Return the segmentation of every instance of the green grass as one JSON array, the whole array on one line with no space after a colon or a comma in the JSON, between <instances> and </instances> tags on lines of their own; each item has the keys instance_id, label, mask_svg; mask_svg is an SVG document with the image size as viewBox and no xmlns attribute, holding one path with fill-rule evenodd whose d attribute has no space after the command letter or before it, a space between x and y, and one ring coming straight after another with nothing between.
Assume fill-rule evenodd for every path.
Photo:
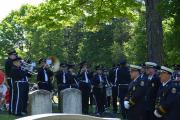
<instances>
[{"instance_id":1,"label":"green grass","mask_svg":"<svg viewBox=\"0 0 180 120\"><path fill-rule=\"evenodd\" d=\"M18 117L10 115L6 114L0 114L0 120L14 120Z\"/></svg>"}]
</instances>

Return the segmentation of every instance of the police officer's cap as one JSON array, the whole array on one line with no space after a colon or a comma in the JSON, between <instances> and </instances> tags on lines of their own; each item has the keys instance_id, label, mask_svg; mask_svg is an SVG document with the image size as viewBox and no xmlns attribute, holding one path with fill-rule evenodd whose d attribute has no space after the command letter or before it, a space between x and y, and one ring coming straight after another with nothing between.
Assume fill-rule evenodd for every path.
<instances>
[{"instance_id":1,"label":"police officer's cap","mask_svg":"<svg viewBox=\"0 0 180 120\"><path fill-rule=\"evenodd\" d=\"M163 72L167 72L168 74L172 74L174 71L171 69L165 66L161 66L160 72L163 73Z\"/></svg>"},{"instance_id":2,"label":"police officer's cap","mask_svg":"<svg viewBox=\"0 0 180 120\"><path fill-rule=\"evenodd\" d=\"M156 63L152 62L145 62L146 67L149 68L155 68L156 69L158 65Z\"/></svg>"},{"instance_id":3,"label":"police officer's cap","mask_svg":"<svg viewBox=\"0 0 180 120\"><path fill-rule=\"evenodd\" d=\"M80 64L80 66L87 65L87 61L82 61Z\"/></svg>"},{"instance_id":4,"label":"police officer's cap","mask_svg":"<svg viewBox=\"0 0 180 120\"><path fill-rule=\"evenodd\" d=\"M68 65L68 69L74 68L75 66L75 64L68 64L67 67Z\"/></svg>"},{"instance_id":5,"label":"police officer's cap","mask_svg":"<svg viewBox=\"0 0 180 120\"><path fill-rule=\"evenodd\" d=\"M42 58L40 58L38 62L39 64L47 62L46 61L46 59Z\"/></svg>"},{"instance_id":6,"label":"police officer's cap","mask_svg":"<svg viewBox=\"0 0 180 120\"><path fill-rule=\"evenodd\" d=\"M103 72L108 72L108 70L109 69L105 68L104 67Z\"/></svg>"},{"instance_id":7,"label":"police officer's cap","mask_svg":"<svg viewBox=\"0 0 180 120\"><path fill-rule=\"evenodd\" d=\"M175 71L176 70L180 70L180 64L178 65L179 64L175 64L173 66Z\"/></svg>"},{"instance_id":8,"label":"police officer's cap","mask_svg":"<svg viewBox=\"0 0 180 120\"><path fill-rule=\"evenodd\" d=\"M140 66L142 67L146 67L145 63L141 63Z\"/></svg>"},{"instance_id":9,"label":"police officer's cap","mask_svg":"<svg viewBox=\"0 0 180 120\"><path fill-rule=\"evenodd\" d=\"M141 66L135 65L131 65L129 66L131 70L135 70L139 71L143 68Z\"/></svg>"},{"instance_id":10,"label":"police officer's cap","mask_svg":"<svg viewBox=\"0 0 180 120\"><path fill-rule=\"evenodd\" d=\"M98 65L96 66L96 70L102 70L102 66Z\"/></svg>"},{"instance_id":11,"label":"police officer's cap","mask_svg":"<svg viewBox=\"0 0 180 120\"><path fill-rule=\"evenodd\" d=\"M60 63L60 67L66 67L68 65L65 63Z\"/></svg>"},{"instance_id":12,"label":"police officer's cap","mask_svg":"<svg viewBox=\"0 0 180 120\"><path fill-rule=\"evenodd\" d=\"M11 61L14 61L12 62L23 60L19 57L17 57Z\"/></svg>"},{"instance_id":13,"label":"police officer's cap","mask_svg":"<svg viewBox=\"0 0 180 120\"><path fill-rule=\"evenodd\" d=\"M9 50L8 53L8 55L14 55L12 54L17 55L16 51L14 50Z\"/></svg>"},{"instance_id":14,"label":"police officer's cap","mask_svg":"<svg viewBox=\"0 0 180 120\"><path fill-rule=\"evenodd\" d=\"M126 64L126 60L125 59L121 59L123 60L120 60L120 65L125 65Z\"/></svg>"}]
</instances>

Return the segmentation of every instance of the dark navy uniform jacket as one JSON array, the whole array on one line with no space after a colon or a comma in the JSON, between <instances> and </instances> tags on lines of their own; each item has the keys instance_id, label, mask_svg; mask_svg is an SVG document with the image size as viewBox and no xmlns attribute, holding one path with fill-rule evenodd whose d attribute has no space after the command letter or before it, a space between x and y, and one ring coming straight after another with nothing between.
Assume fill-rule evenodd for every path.
<instances>
[{"instance_id":1,"label":"dark navy uniform jacket","mask_svg":"<svg viewBox=\"0 0 180 120\"><path fill-rule=\"evenodd\" d=\"M46 82L45 79L45 77L44 70L46 70L47 75L48 79L48 82L50 82L50 78L53 76L53 72L51 70L47 69L43 69L42 67L38 69L37 80L38 81L42 82Z\"/></svg>"},{"instance_id":2,"label":"dark navy uniform jacket","mask_svg":"<svg viewBox=\"0 0 180 120\"><path fill-rule=\"evenodd\" d=\"M21 68L13 65L11 70L10 75L13 81L13 82L20 81L26 81L26 76L30 76L28 73L28 72L21 70Z\"/></svg>"},{"instance_id":3,"label":"dark navy uniform jacket","mask_svg":"<svg viewBox=\"0 0 180 120\"><path fill-rule=\"evenodd\" d=\"M173 82L174 81L170 81L164 86L160 86L160 88L159 88L156 100L156 105L155 107L158 113L163 116L163 120L180 120L179 116L179 112L178 99L177 89Z\"/></svg>"},{"instance_id":4,"label":"dark navy uniform jacket","mask_svg":"<svg viewBox=\"0 0 180 120\"><path fill-rule=\"evenodd\" d=\"M144 100L145 102L145 83L140 77L140 75L136 80L131 82L129 85L128 92L126 96L125 95L125 99L127 102L128 100L130 104L130 108L129 111L133 111L138 112L144 111L145 107Z\"/></svg>"},{"instance_id":5,"label":"dark navy uniform jacket","mask_svg":"<svg viewBox=\"0 0 180 120\"><path fill-rule=\"evenodd\" d=\"M55 76L57 80L57 85L62 84L70 84L70 81L68 79L68 75L65 71L65 75L66 83L63 83L63 71L58 71L56 75Z\"/></svg>"},{"instance_id":6,"label":"dark navy uniform jacket","mask_svg":"<svg viewBox=\"0 0 180 120\"><path fill-rule=\"evenodd\" d=\"M118 69L117 78L117 84L129 84L131 82L130 73L128 67L121 67Z\"/></svg>"},{"instance_id":7,"label":"dark navy uniform jacket","mask_svg":"<svg viewBox=\"0 0 180 120\"><path fill-rule=\"evenodd\" d=\"M101 74L102 81L100 83L100 78L98 74L97 74L93 77L92 81L92 85L94 85L94 87L102 88L105 87L106 81L104 76L102 75Z\"/></svg>"},{"instance_id":8,"label":"dark navy uniform jacket","mask_svg":"<svg viewBox=\"0 0 180 120\"><path fill-rule=\"evenodd\" d=\"M151 80L147 80L146 87L147 87L146 90L146 106L147 110L154 111L154 109L157 93L159 88L161 84L160 79L157 75L154 75Z\"/></svg>"},{"instance_id":9,"label":"dark navy uniform jacket","mask_svg":"<svg viewBox=\"0 0 180 120\"><path fill-rule=\"evenodd\" d=\"M5 62L5 72L7 77L10 77L11 71L11 67L12 69L13 63L12 61L9 57Z\"/></svg>"}]
</instances>

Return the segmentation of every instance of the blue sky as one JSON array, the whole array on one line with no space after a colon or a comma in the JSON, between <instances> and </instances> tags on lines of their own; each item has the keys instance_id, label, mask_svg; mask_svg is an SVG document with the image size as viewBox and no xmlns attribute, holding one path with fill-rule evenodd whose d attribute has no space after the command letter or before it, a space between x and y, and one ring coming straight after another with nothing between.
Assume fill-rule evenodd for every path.
<instances>
[{"instance_id":1,"label":"blue sky","mask_svg":"<svg viewBox=\"0 0 180 120\"><path fill-rule=\"evenodd\" d=\"M17 10L24 4L38 5L40 3L46 0L0 0L0 21L4 18L13 10Z\"/></svg>"}]
</instances>

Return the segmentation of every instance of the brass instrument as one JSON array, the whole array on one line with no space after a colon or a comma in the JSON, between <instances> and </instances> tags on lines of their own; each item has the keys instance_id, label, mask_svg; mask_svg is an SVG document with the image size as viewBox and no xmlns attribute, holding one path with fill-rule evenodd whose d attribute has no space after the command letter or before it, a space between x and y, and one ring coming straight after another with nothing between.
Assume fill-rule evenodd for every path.
<instances>
[{"instance_id":1,"label":"brass instrument","mask_svg":"<svg viewBox=\"0 0 180 120\"><path fill-rule=\"evenodd\" d=\"M23 60L21 60L21 67L20 65L21 69L21 70L25 71L29 71L27 72L32 75L36 75L37 74L34 70L35 66L36 68L36 63L34 62L29 63Z\"/></svg>"},{"instance_id":2,"label":"brass instrument","mask_svg":"<svg viewBox=\"0 0 180 120\"><path fill-rule=\"evenodd\" d=\"M50 56L46 61L46 62L49 66L51 71L56 72L59 70L60 63L59 59L55 56Z\"/></svg>"}]
</instances>

